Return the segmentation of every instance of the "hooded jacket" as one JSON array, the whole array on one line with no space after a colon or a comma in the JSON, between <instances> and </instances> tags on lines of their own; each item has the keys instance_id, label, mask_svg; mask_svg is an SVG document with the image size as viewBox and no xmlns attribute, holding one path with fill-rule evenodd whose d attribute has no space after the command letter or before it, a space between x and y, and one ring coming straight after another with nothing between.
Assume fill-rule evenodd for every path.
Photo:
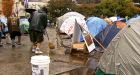
<instances>
[{"instance_id":1,"label":"hooded jacket","mask_svg":"<svg viewBox=\"0 0 140 75\"><path fill-rule=\"evenodd\" d=\"M29 27L29 31L33 31L44 32L44 30L47 26L47 12L46 14L43 10L39 10L34 12L32 17L30 26Z\"/></svg>"}]
</instances>

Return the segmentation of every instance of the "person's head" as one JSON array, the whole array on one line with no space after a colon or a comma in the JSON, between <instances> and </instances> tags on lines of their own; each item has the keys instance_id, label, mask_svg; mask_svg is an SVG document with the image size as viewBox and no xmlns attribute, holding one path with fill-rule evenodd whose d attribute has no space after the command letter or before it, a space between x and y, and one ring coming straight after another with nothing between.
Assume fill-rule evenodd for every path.
<instances>
[{"instance_id":1,"label":"person's head","mask_svg":"<svg viewBox=\"0 0 140 75\"><path fill-rule=\"evenodd\" d=\"M45 6L41 8L42 10L43 11L47 13L48 11L47 6L46 8Z\"/></svg>"}]
</instances>

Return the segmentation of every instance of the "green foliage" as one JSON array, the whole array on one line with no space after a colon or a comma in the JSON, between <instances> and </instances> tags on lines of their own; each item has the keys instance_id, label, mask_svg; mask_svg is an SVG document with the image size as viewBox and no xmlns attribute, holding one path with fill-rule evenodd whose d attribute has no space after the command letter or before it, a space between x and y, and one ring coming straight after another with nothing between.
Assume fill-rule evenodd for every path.
<instances>
[{"instance_id":1,"label":"green foliage","mask_svg":"<svg viewBox=\"0 0 140 75\"><path fill-rule=\"evenodd\" d=\"M84 4L78 5L76 9L74 10L76 11L82 14L84 14L82 15L89 17L87 16L92 16L94 12L95 6L95 4L93 3L89 4Z\"/></svg>"},{"instance_id":2,"label":"green foliage","mask_svg":"<svg viewBox=\"0 0 140 75\"><path fill-rule=\"evenodd\" d=\"M76 11L88 17L89 16L99 16L104 15L109 17L111 16L118 15L124 17L124 16L128 16L130 17L136 14L136 13L140 13L140 8L136 7L132 1L133 0L101 0L101 2L97 4L92 3L88 3L87 5L87 2L84 4L76 4L71 1L73 0L50 0L50 1L47 7L48 7L49 13L49 19L55 21L56 18L61 16L66 13L70 11ZM93 0L89 0L87 1L92 1ZM82 0L84 1L86 0Z\"/></svg>"},{"instance_id":3,"label":"green foliage","mask_svg":"<svg viewBox=\"0 0 140 75\"><path fill-rule=\"evenodd\" d=\"M124 16L129 15L127 16L132 16L137 13L139 13L140 9L140 8L139 8L133 5L135 4L131 1L133 0L103 0L101 3L96 6L96 11L94 12L98 13L95 15L103 15L110 16L117 15Z\"/></svg>"},{"instance_id":4,"label":"green foliage","mask_svg":"<svg viewBox=\"0 0 140 75\"><path fill-rule=\"evenodd\" d=\"M67 12L72 10L76 8L75 7L76 5L70 0L50 0L48 6L47 5L49 13L49 18L50 20L54 20L54 22L56 17L60 17L61 16Z\"/></svg>"}]
</instances>

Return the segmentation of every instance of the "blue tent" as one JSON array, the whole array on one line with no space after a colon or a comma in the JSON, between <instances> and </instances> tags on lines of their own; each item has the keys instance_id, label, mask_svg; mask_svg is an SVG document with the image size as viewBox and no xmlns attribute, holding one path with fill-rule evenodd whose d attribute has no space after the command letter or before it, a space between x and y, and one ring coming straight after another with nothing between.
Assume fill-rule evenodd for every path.
<instances>
[{"instance_id":1,"label":"blue tent","mask_svg":"<svg viewBox=\"0 0 140 75\"><path fill-rule=\"evenodd\" d=\"M118 26L114 23L111 27L111 25L109 25L102 31L97 35L96 34L96 38L106 49L107 47L111 41L121 29L116 27Z\"/></svg>"},{"instance_id":2,"label":"blue tent","mask_svg":"<svg viewBox=\"0 0 140 75\"><path fill-rule=\"evenodd\" d=\"M108 25L103 19L96 17L89 17L86 21L86 23L90 33L94 36L95 36L100 32ZM83 38L81 36L80 41L83 41Z\"/></svg>"},{"instance_id":3,"label":"blue tent","mask_svg":"<svg viewBox=\"0 0 140 75\"><path fill-rule=\"evenodd\" d=\"M111 41L121 29L119 27L118 29L116 25L114 25L112 26L111 27L103 42L104 47L106 48L109 44Z\"/></svg>"},{"instance_id":4,"label":"blue tent","mask_svg":"<svg viewBox=\"0 0 140 75\"><path fill-rule=\"evenodd\" d=\"M105 29L104 29L94 37L104 46L103 43L106 37L110 30L112 26L111 25L107 25L109 26L105 27ZM96 46L98 46L98 45L95 41Z\"/></svg>"},{"instance_id":5,"label":"blue tent","mask_svg":"<svg viewBox=\"0 0 140 75\"><path fill-rule=\"evenodd\" d=\"M108 25L103 19L96 17L89 17L86 21L86 23L90 32L93 36L95 36L100 32Z\"/></svg>"}]
</instances>

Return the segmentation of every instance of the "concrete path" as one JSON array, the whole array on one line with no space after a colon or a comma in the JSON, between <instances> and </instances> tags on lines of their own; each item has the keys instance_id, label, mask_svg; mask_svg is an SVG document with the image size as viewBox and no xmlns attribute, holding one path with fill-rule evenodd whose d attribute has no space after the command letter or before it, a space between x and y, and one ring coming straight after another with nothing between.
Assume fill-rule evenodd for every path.
<instances>
[{"instance_id":1,"label":"concrete path","mask_svg":"<svg viewBox=\"0 0 140 75\"><path fill-rule=\"evenodd\" d=\"M17 48L12 48L11 45L9 45L5 44L4 47L0 47L0 75L31 75L31 72L32 74L30 59L31 61L31 56L34 56L35 54L31 52L31 44L28 35L23 35L22 38L22 45L20 46L15 47ZM90 59L88 58L72 58L68 53L66 56L65 51L66 50L62 47L56 48L51 50L48 48L47 41L48 41L46 37L43 43L42 42L41 50L44 52L43 55L47 55L50 56L51 60L50 67L50 74L48 75L87 75L82 72L87 72L87 65L85 66L84 64L88 62L86 61ZM56 34L55 29L51 28L47 28L49 29L47 30L50 38L50 41L56 45ZM71 71L73 73L68 73ZM75 70L76 72L73 71ZM74 74L77 73L79 74ZM91 74L87 74L89 75ZM76 71L77 70L79 71ZM80 74L81 73L83 74Z\"/></svg>"}]
</instances>

